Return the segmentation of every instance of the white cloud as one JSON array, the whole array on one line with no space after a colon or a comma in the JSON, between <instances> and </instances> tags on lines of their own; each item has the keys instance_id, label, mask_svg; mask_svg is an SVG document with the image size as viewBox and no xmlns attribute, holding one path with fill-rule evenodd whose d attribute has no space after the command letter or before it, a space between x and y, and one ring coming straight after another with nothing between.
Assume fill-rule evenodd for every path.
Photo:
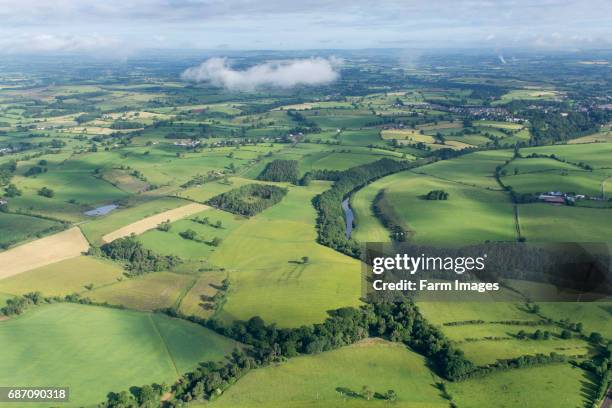
<instances>
[{"instance_id":1,"label":"white cloud","mask_svg":"<svg viewBox=\"0 0 612 408\"><path fill-rule=\"evenodd\" d=\"M12 36L6 36L0 39L0 49L6 53L53 52L95 52L114 49L119 46L121 42L113 38L93 34L87 35L61 35L41 33L35 34L23 34Z\"/></svg>"},{"instance_id":2,"label":"white cloud","mask_svg":"<svg viewBox=\"0 0 612 408\"><path fill-rule=\"evenodd\" d=\"M236 70L230 67L226 58L210 58L198 66L187 69L181 76L183 80L198 82L208 82L214 85L234 90L252 90L263 87L290 88L299 85L321 85L330 83L339 78L338 70L342 60L333 57L328 59L316 57L318 58L298 59L284 61L268 62L253 66L245 70Z\"/></svg>"}]
</instances>

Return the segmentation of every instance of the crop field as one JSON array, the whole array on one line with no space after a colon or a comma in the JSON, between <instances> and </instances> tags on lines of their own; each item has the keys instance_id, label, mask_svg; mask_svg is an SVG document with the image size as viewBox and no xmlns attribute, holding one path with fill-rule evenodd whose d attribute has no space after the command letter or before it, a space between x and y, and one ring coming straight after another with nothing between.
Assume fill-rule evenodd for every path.
<instances>
[{"instance_id":1,"label":"crop field","mask_svg":"<svg viewBox=\"0 0 612 408\"><path fill-rule=\"evenodd\" d=\"M132 235L132 234L139 235L147 231L155 228L164 221L174 221L203 211L209 208L201 204L191 203L174 209L165 211L143 219L125 226L117 230L111 232L103 236L102 239L105 242L111 242L116 239Z\"/></svg>"},{"instance_id":2,"label":"crop field","mask_svg":"<svg viewBox=\"0 0 612 408\"><path fill-rule=\"evenodd\" d=\"M202 296L209 297L214 296L218 291L218 289L221 285L223 280L229 276L226 272L216 271L211 271L207 272L204 272L197 280L193 286L184 296L180 304L180 311L187 315L191 315L208 318L214 315L214 310L204 307L205 303L211 303L204 300Z\"/></svg>"},{"instance_id":3,"label":"crop field","mask_svg":"<svg viewBox=\"0 0 612 408\"><path fill-rule=\"evenodd\" d=\"M86 292L86 286L98 287L113 283L124 274L120 266L112 262L88 256L78 256L34 269L0 280L0 291L17 295L38 291L48 296L63 295Z\"/></svg>"},{"instance_id":4,"label":"crop field","mask_svg":"<svg viewBox=\"0 0 612 408\"><path fill-rule=\"evenodd\" d=\"M103 243L102 237L125 226L156 215L160 213L174 209L186 205L185 201L177 198L164 198L166 197L152 200L148 200L126 208L120 208L107 215L101 217L97 217L86 223L82 224L81 229L90 242L97 244Z\"/></svg>"},{"instance_id":5,"label":"crop field","mask_svg":"<svg viewBox=\"0 0 612 408\"><path fill-rule=\"evenodd\" d=\"M139 310L150 311L174 306L196 278L189 275L166 272L158 272L160 273L148 274L143 276L114 282L110 284L94 288L91 292L87 293L88 297L97 302L107 302L113 305L122 305L129 308Z\"/></svg>"},{"instance_id":6,"label":"crop field","mask_svg":"<svg viewBox=\"0 0 612 408\"><path fill-rule=\"evenodd\" d=\"M298 357L286 363L252 372L242 379L212 406L220 407L344 407L389 406L389 402L375 399L368 401L360 397L349 397L350 392L361 393L362 386L366 385L376 392L383 393L390 389L397 391L398 399L391 405L402 407L445 408L449 402L444 400L435 386L435 382L439 380L429 372L422 357L398 344L374 341L367 341L341 349L312 356ZM273 386L274 393L266 392Z\"/></svg>"},{"instance_id":7,"label":"crop field","mask_svg":"<svg viewBox=\"0 0 612 408\"><path fill-rule=\"evenodd\" d=\"M8 250L0 253L0 265L2 265L0 272L0 279L5 278L33 269L66 259L73 258L78 256L89 248L89 244L81 232L77 227L73 228Z\"/></svg>"},{"instance_id":8,"label":"crop field","mask_svg":"<svg viewBox=\"0 0 612 408\"><path fill-rule=\"evenodd\" d=\"M3 345L0 351L4 369L0 375L0 381L4 384L43 384L59 386L71 385L70 404L63 405L74 407L95 404L104 400L109 389L124 389L126 384L135 384L172 382L183 372L193 368L199 361L220 360L235 347L234 343L204 328L185 322L158 315L96 307L65 304L59 304L41 307L23 316L0 322L0 340ZM22 358L24 354L37 355L25 365ZM47 406L48 404L28 404L28 406ZM36 341L44 337L44 342Z\"/></svg>"}]
</instances>

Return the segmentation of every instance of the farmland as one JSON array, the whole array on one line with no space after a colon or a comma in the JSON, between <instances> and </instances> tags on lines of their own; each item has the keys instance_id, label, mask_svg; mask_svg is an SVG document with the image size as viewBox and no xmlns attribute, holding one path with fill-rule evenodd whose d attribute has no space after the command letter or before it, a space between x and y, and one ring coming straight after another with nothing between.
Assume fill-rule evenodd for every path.
<instances>
[{"instance_id":1,"label":"farmland","mask_svg":"<svg viewBox=\"0 0 612 408\"><path fill-rule=\"evenodd\" d=\"M171 382L180 373L193 368L197 361L209 359L220 359L234 348L233 343L207 330L191 324L161 316L88 306L66 305L50 305L36 310L24 316L4 322L0 327L0 336L3 346L1 351L5 369L1 381L5 383L42 383L59 386L71 384L71 406L78 406L104 399L108 389L122 388L126 383ZM35 353L38 357L25 367L21 359L24 353ZM44 342L36 341L42 337ZM101 377L100 372L108 374Z\"/></svg>"},{"instance_id":2,"label":"farmland","mask_svg":"<svg viewBox=\"0 0 612 408\"><path fill-rule=\"evenodd\" d=\"M138 406L168 406L293 407L573 407L596 404L610 338L610 302L603 297L599 302L543 302L534 295L535 282L501 280L503 301L428 301L418 298L405 309L364 296L362 255L367 242L408 243L454 247L483 243L612 242L612 149L609 110L602 101L604 66L583 64L554 54L547 61L527 55L528 65L492 65L490 56L425 55L410 67L391 51L339 51L343 59L336 81L325 85L236 89L181 80L181 73L201 56L135 60L99 66L95 61L59 72L56 65L40 62L40 70L19 65L11 75L0 72L0 356L6 367L0 385L70 385L73 397L67 406L129 406L112 399L123 398ZM231 60L243 68L292 58L301 54L252 52ZM163 384L148 405L136 401L143 384ZM603 272L602 288L609 291L609 272ZM552 193L554 200L547 202L539 196ZM240 344L244 353L231 353Z\"/></svg>"},{"instance_id":3,"label":"farmland","mask_svg":"<svg viewBox=\"0 0 612 408\"><path fill-rule=\"evenodd\" d=\"M446 407L447 403L439 394L434 385L436 378L430 375L421 357L399 345L382 342L367 342L314 356L299 357L277 367L269 367L252 374L241 381L213 406L225 407L248 406L282 407L291 406L325 407L356 406L387 406L388 402L375 400L367 401L358 397L351 397L350 392L360 392L364 384L383 394L390 388L398 392L398 399L395 405L402 407L411 407L415 406L431 408ZM276 389L272 396L265 391L272 386ZM313 372L317 372L316 377L308 374Z\"/></svg>"}]
</instances>

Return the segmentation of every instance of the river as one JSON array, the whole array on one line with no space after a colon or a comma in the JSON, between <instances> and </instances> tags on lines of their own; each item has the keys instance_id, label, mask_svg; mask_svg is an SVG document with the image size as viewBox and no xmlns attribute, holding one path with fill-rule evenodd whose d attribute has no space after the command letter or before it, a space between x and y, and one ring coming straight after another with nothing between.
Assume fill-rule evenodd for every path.
<instances>
[{"instance_id":1,"label":"river","mask_svg":"<svg viewBox=\"0 0 612 408\"><path fill-rule=\"evenodd\" d=\"M354 214L349 204L349 198L346 198L346 199L342 201L342 208L344 212L345 216L345 222L346 224L345 231L347 239L349 239L351 235L353 227L354 215Z\"/></svg>"}]
</instances>

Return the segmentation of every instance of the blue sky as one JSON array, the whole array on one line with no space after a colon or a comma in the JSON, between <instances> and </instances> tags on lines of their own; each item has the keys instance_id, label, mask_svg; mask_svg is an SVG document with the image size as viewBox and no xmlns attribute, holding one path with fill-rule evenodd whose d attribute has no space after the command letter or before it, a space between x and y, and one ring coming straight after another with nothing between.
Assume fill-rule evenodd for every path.
<instances>
[{"instance_id":1,"label":"blue sky","mask_svg":"<svg viewBox=\"0 0 612 408\"><path fill-rule=\"evenodd\" d=\"M300 1L258 0L114 0L83 1L71 0L0 0L0 52L10 53L37 52L81 52L120 54L148 48L245 49L362 48L471 48L478 47L490 49L519 48L560 49L612 48L612 0L514 0L486 1L482 0L372 1L304 0Z\"/></svg>"}]
</instances>

